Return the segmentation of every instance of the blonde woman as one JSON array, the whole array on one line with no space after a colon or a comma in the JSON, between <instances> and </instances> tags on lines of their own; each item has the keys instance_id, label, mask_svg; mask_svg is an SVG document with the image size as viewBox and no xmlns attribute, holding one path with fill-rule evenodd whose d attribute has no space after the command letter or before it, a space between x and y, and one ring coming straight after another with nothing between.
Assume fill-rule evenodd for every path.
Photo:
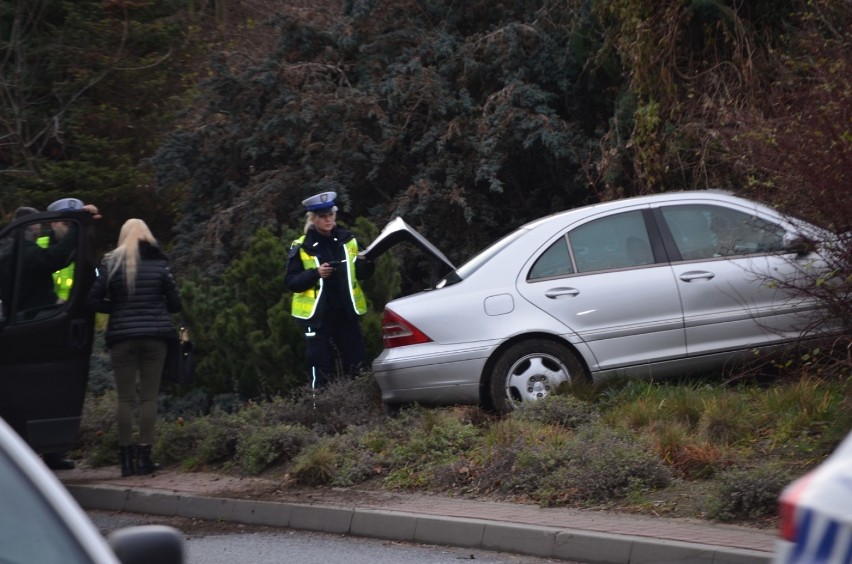
<instances>
[{"instance_id":1,"label":"blonde woman","mask_svg":"<svg viewBox=\"0 0 852 564\"><path fill-rule=\"evenodd\" d=\"M169 269L167 257L143 220L134 218L126 221L120 231L117 247L105 255L99 274L88 296L88 307L98 312L110 314L105 336L106 345L109 349L118 397L117 422L119 437L119 453L122 476L151 473L159 467L152 461L151 450L155 437L155 426L160 380L167 352L167 341L178 337L170 314L181 311L182 303L176 283ZM134 414L138 404L138 444L134 444Z\"/></svg>"}]
</instances>

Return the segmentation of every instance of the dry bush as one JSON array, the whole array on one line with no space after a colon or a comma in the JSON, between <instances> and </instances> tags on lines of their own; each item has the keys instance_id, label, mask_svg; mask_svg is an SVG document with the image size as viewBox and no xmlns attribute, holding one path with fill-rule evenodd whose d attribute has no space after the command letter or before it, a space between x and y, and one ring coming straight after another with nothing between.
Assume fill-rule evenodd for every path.
<instances>
[{"instance_id":1,"label":"dry bush","mask_svg":"<svg viewBox=\"0 0 852 564\"><path fill-rule=\"evenodd\" d=\"M569 429L575 429L583 425L597 420L600 416L598 410L593 404L581 400L571 395L551 395L541 401L523 403L519 409L512 413L512 417L520 420L543 424L560 426Z\"/></svg>"},{"instance_id":2,"label":"dry bush","mask_svg":"<svg viewBox=\"0 0 852 564\"><path fill-rule=\"evenodd\" d=\"M753 520L777 515L779 496L782 490L794 477L789 470L778 464L770 463L754 468L733 468L720 475L717 487L717 492L708 515L715 519L726 521L749 519Z\"/></svg>"},{"instance_id":3,"label":"dry bush","mask_svg":"<svg viewBox=\"0 0 852 564\"><path fill-rule=\"evenodd\" d=\"M307 446L313 444L316 440L316 436L306 427L299 425L280 424L278 425L256 429L240 437L237 444L235 455L235 461L244 472L249 475L258 475L271 466L288 462Z\"/></svg>"}]
</instances>

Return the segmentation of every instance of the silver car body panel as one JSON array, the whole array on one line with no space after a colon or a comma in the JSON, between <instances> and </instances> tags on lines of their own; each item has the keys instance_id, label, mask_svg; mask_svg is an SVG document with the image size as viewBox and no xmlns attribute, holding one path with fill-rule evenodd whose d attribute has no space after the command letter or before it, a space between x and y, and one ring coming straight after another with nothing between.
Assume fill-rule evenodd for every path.
<instances>
[{"instance_id":1,"label":"silver car body panel","mask_svg":"<svg viewBox=\"0 0 852 564\"><path fill-rule=\"evenodd\" d=\"M664 376L693 371L702 371L750 356L753 346L769 346L797 338L812 306L762 282L766 276L792 274L797 261L814 260L787 253L761 254L668 262L663 252L654 264L573 273L528 281L527 276L536 260L554 243L590 221L630 211L646 215L664 205L707 204L739 210L783 226L786 240L804 232L813 237L816 227L793 225L772 209L723 193L703 191L670 193L610 202L554 214L524 225L456 270L462 281L395 300L386 306L431 338L433 342L385 349L373 362L373 370L385 402L464 403L480 400L489 365L507 344L526 338L547 338L563 342L577 353L595 381L614 376Z\"/></svg>"},{"instance_id":2,"label":"silver car body panel","mask_svg":"<svg viewBox=\"0 0 852 564\"><path fill-rule=\"evenodd\" d=\"M24 485L18 493L29 502L19 507L10 499L3 498L5 518L1 520L3 534L8 536L2 544L4 557L18 562L81 562L107 564L118 564L118 560L98 530L57 478L7 424L4 420L0 418L0 457L8 458L11 466L20 472L11 483ZM41 523L44 529L56 530L65 534L50 537L44 532L37 538L28 537L26 532L35 528L34 521L36 516L40 519L51 519L51 523Z\"/></svg>"}]
</instances>

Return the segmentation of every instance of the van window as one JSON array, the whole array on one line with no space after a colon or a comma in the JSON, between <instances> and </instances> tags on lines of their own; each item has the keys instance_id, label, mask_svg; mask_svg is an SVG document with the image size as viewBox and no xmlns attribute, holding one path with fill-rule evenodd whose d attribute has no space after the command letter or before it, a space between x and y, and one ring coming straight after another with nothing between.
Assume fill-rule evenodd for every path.
<instances>
[{"instance_id":1,"label":"van window","mask_svg":"<svg viewBox=\"0 0 852 564\"><path fill-rule=\"evenodd\" d=\"M47 318L61 311L71 295L75 271L74 256L77 250L79 225L74 221L62 221L25 223L6 233L0 240L0 299L2 303L0 310L0 319L8 323L22 323Z\"/></svg>"}]
</instances>

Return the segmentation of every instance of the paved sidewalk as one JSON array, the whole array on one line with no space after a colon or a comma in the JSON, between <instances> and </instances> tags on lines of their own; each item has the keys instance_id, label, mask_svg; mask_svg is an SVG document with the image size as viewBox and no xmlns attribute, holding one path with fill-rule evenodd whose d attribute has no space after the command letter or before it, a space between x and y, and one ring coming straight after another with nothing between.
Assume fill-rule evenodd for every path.
<instances>
[{"instance_id":1,"label":"paved sidewalk","mask_svg":"<svg viewBox=\"0 0 852 564\"><path fill-rule=\"evenodd\" d=\"M561 508L542 508L532 505L476 501L429 495L318 488L309 494L291 492L273 480L167 470L152 475L121 478L116 467L60 471L55 473L84 508L142 513L244 523L498 551L594 564L706 563L711 564L767 564L770 560L777 532L684 519L661 518Z\"/></svg>"}]
</instances>

